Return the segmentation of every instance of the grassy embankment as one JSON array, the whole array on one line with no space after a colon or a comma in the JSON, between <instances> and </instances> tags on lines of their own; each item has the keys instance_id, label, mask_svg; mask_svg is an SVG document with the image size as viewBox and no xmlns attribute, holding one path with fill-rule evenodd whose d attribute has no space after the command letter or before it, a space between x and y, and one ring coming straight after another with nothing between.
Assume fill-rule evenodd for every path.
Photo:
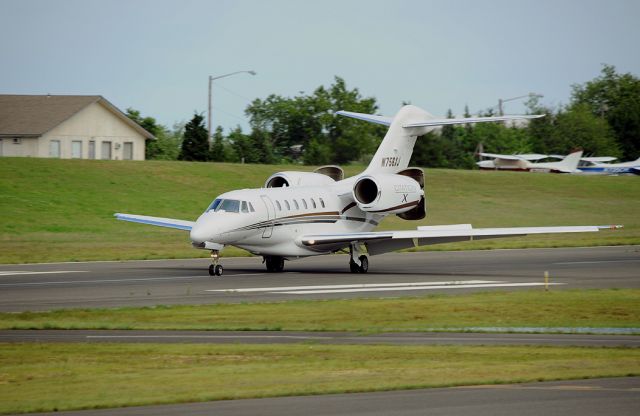
<instances>
[{"instance_id":1,"label":"grassy embankment","mask_svg":"<svg viewBox=\"0 0 640 416\"><path fill-rule=\"evenodd\" d=\"M423 331L437 329L476 327L563 327L574 328L585 327L640 328L640 290L628 289L613 290L568 290L549 292L538 290L515 292L490 292L460 295L434 295L415 298L312 301L294 301L278 303L258 303L185 306L164 306L140 308L129 307L109 309L62 310L46 312L0 313L0 329L187 329L210 330L289 330L374 332L379 331Z\"/></svg>"},{"instance_id":2,"label":"grassy embankment","mask_svg":"<svg viewBox=\"0 0 640 416\"><path fill-rule=\"evenodd\" d=\"M194 220L216 195L229 190L261 186L269 175L279 170L310 170L310 167L217 164L149 161L144 162L67 160L16 158L0 158L0 263L167 258L206 256L207 252L191 249L186 232L115 221L113 212L134 213ZM378 229L409 229L422 225L471 222L475 227L625 224L625 230L575 235L553 235L491 240L433 246L428 249L442 250L639 244L640 240L640 218L637 207L640 200L640 177L599 177L428 169L427 176L428 217L423 221L411 222L392 217L385 220ZM223 254L242 255L247 253L230 247ZM348 176L359 172L362 167L352 166L346 168Z\"/></svg>"},{"instance_id":3,"label":"grassy embankment","mask_svg":"<svg viewBox=\"0 0 640 416\"><path fill-rule=\"evenodd\" d=\"M92 408L290 395L302 395L460 385L485 384L608 376L640 375L640 349L595 348L517 347L366 346L282 345L222 345L94 344L31 344L0 344L0 413L30 412Z\"/></svg>"}]
</instances>

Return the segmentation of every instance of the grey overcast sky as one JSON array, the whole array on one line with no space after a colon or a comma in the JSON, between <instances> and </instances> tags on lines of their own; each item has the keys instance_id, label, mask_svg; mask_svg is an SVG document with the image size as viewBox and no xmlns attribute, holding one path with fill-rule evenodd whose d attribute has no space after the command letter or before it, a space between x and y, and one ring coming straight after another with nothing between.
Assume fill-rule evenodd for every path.
<instances>
[{"instance_id":1,"label":"grey overcast sky","mask_svg":"<svg viewBox=\"0 0 640 416\"><path fill-rule=\"evenodd\" d=\"M573 83L582 83L599 75L603 63L615 65L619 71L640 74L640 0L491 0L477 1L383 0L211 0L207 1L189 0L0 0L0 94L101 94L121 109L132 107L168 126L190 119L195 111L207 112L207 77L253 68L259 75L240 74L214 83L214 122L228 129L236 125L247 126L244 109L252 99L273 93L288 96L311 92L318 86L331 84L335 75L343 76L349 87L357 87L364 96L376 96L382 114L393 115L405 100L441 116L450 108L459 115L467 103L472 113L496 105L499 98L508 98L534 92L544 94L543 103L553 106L568 103ZM507 114L525 111L520 101L506 104Z\"/></svg>"}]
</instances>

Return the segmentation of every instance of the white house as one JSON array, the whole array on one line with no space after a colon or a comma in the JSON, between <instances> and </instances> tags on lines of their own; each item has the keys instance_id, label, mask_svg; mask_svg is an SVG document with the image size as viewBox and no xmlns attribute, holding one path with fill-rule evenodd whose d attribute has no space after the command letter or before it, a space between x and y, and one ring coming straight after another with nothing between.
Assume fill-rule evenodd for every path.
<instances>
[{"instance_id":1,"label":"white house","mask_svg":"<svg viewBox=\"0 0 640 416\"><path fill-rule=\"evenodd\" d=\"M145 160L145 140L154 139L153 135L128 118L125 114L101 96L41 95L0 95L0 156L14 156L35 157L119 160Z\"/></svg>"}]
</instances>

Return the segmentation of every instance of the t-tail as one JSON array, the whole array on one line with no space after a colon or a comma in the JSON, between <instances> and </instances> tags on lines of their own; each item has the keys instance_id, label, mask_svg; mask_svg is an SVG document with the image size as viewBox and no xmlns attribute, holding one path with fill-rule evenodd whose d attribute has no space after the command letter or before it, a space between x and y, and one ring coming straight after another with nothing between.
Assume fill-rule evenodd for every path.
<instances>
[{"instance_id":1,"label":"t-tail","mask_svg":"<svg viewBox=\"0 0 640 416\"><path fill-rule=\"evenodd\" d=\"M416 140L418 137L445 125L470 124L474 123L506 121L522 119L529 119L541 117L543 115L525 115L490 117L453 118L449 119L437 118L426 111L414 105L405 105L398 111L394 117L388 117L343 111L338 111L337 114L378 124L390 126L382 142L377 150L365 172L369 174L376 173L396 173L408 167Z\"/></svg>"}]
</instances>

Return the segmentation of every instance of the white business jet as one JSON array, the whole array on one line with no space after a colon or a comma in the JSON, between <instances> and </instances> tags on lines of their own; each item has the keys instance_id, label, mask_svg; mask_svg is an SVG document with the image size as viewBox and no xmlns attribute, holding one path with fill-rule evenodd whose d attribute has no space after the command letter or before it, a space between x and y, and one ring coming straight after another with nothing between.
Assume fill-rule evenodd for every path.
<instances>
[{"instance_id":1,"label":"white business jet","mask_svg":"<svg viewBox=\"0 0 640 416\"><path fill-rule=\"evenodd\" d=\"M436 118L418 107L407 105L401 108L393 118L342 111L338 114L390 127L367 169L358 175L343 180L343 170L336 166L324 166L312 172L285 171L276 173L268 178L263 188L237 190L218 195L196 221L191 221L117 213L116 218L121 220L189 231L193 247L211 250L212 263L209 268L209 275L221 276L224 268L219 263L219 252L227 245L236 246L263 257L268 272L281 272L284 268L284 261L348 249L350 253L350 270L354 273L367 273L369 262L361 247L366 246L367 254L374 255L421 245L545 233L565 233L599 231L597 226L490 228L475 229L469 224L422 226L410 231L372 231L387 215L396 215L406 220L420 220L426 216L423 169L408 167L416 139L439 126L535 118L540 116L510 116L451 119Z\"/></svg>"}]
</instances>

